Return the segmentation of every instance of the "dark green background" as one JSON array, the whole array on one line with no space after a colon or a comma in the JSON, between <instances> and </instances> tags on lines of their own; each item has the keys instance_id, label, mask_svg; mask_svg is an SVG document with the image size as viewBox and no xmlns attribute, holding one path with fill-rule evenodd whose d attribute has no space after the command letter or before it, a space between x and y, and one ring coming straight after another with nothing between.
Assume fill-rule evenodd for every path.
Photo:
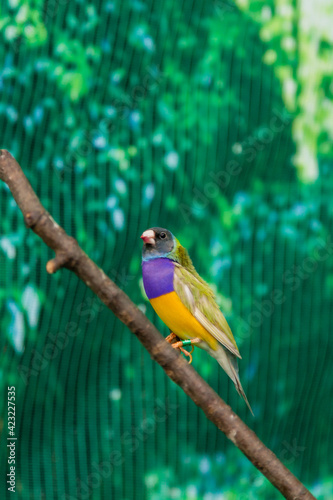
<instances>
[{"instance_id":1,"label":"dark green background","mask_svg":"<svg viewBox=\"0 0 333 500\"><path fill-rule=\"evenodd\" d=\"M292 18L278 9L278 2L250 2L241 10L232 2L195 0L175 1L33 1L10 0L0 6L1 105L1 145L16 156L46 209L166 335L167 329L154 314L141 289L141 231L155 225L169 228L189 251L199 273L216 287L219 302L231 325L243 357L240 363L241 380L256 415L253 419L221 368L203 352L195 351L194 367L320 500L333 497L332 362L333 249L331 241L333 213L333 158L326 112L332 104L331 80L311 63L311 51L303 50L312 39L302 38L300 19L304 14L291 2ZM7 423L7 386L16 385L17 433L16 496L23 499L220 500L276 499L282 498L151 360L134 336L67 270L48 276L44 266L53 253L28 229L6 186L0 183L1 209L0 226L1 414L1 497L9 496L5 483ZM332 56L332 47L323 30L317 56L319 61ZM295 50L284 50L285 29L297 44ZM309 87L316 111L311 115L306 97ZM288 77L294 81L296 91L290 104ZM298 69L312 67L307 79ZM320 259L316 249L325 246ZM298 154L305 146L308 156Z\"/></svg>"}]
</instances>

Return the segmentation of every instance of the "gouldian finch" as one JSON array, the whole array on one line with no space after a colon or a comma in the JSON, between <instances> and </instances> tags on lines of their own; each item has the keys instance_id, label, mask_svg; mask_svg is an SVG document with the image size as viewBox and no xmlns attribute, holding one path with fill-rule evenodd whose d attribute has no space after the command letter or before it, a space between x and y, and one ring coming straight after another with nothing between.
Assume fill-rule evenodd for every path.
<instances>
[{"instance_id":1,"label":"gouldian finch","mask_svg":"<svg viewBox=\"0 0 333 500\"><path fill-rule=\"evenodd\" d=\"M241 384L238 372L237 358L241 358L238 348L227 321L217 305L213 291L196 271L187 251L169 230L158 227L153 227L143 232L141 236L143 243L142 262L143 282L146 294L153 308L172 333L166 338L173 346L192 358L190 354L182 346L192 345L192 352L195 345L205 350L217 361L233 382L239 395L243 397L252 414L253 413Z\"/></svg>"}]
</instances>

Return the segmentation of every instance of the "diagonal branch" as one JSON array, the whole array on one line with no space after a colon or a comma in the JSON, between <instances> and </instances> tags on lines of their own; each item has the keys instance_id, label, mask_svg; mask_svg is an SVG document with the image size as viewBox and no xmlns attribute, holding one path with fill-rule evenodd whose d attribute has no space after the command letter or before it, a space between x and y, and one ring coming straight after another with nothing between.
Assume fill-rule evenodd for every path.
<instances>
[{"instance_id":1,"label":"diagonal branch","mask_svg":"<svg viewBox=\"0 0 333 500\"><path fill-rule=\"evenodd\" d=\"M40 202L19 165L7 150L0 150L0 178L7 184L23 214L25 222L55 253L55 257L47 263L46 268L50 274L64 267L75 273L138 338L156 362L160 364L170 378L183 389L186 394L203 410L206 415L245 455L288 500L307 500L316 499L305 487L260 440L200 376L166 341L153 325L134 304L124 292L117 287L95 263L82 250L75 239L69 236L53 219Z\"/></svg>"}]
</instances>

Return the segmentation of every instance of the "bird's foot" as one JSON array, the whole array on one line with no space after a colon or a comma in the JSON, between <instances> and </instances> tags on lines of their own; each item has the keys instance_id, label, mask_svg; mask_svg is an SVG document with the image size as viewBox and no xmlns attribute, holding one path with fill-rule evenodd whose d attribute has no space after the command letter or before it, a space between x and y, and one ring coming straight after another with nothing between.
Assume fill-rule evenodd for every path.
<instances>
[{"instance_id":1,"label":"bird's foot","mask_svg":"<svg viewBox=\"0 0 333 500\"><path fill-rule=\"evenodd\" d=\"M193 338L195 339L191 339L182 341L175 342L171 344L173 348L180 350L184 355L190 358L189 363L190 364L191 364L193 359L192 354L193 353L195 344L201 343L201 339L197 338ZM189 352L183 347L189 345L191 345L192 347L191 351Z\"/></svg>"},{"instance_id":2,"label":"bird's foot","mask_svg":"<svg viewBox=\"0 0 333 500\"><path fill-rule=\"evenodd\" d=\"M176 339L180 340L179 339L172 331L170 334L170 335L167 336L165 340L169 343L171 343Z\"/></svg>"},{"instance_id":3,"label":"bird's foot","mask_svg":"<svg viewBox=\"0 0 333 500\"><path fill-rule=\"evenodd\" d=\"M182 348L182 342L178 336L172 332L166 338L165 340L173 346L185 354L185 356L190 356L190 352L189 354L185 349ZM192 361L192 356L190 362L191 363ZM175 347L176 343L178 345Z\"/></svg>"}]
</instances>

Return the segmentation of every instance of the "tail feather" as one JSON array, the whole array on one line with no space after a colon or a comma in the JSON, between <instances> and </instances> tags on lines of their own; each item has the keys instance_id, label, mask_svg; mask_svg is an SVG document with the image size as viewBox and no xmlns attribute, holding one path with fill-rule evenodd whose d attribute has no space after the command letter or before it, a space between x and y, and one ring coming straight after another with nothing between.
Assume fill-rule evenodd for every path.
<instances>
[{"instance_id":1,"label":"tail feather","mask_svg":"<svg viewBox=\"0 0 333 500\"><path fill-rule=\"evenodd\" d=\"M241 384L238 374L237 374L235 378L235 380L233 380L234 383L237 391L239 395L243 398L251 413L254 417L254 415L253 411L250 405L246 395Z\"/></svg>"},{"instance_id":2,"label":"tail feather","mask_svg":"<svg viewBox=\"0 0 333 500\"><path fill-rule=\"evenodd\" d=\"M237 358L232 354L227 351L221 345L216 351L210 350L210 354L214 357L233 382L239 395L243 398L249 409L252 415L254 416L253 411L250 405L246 395L241 384L239 376Z\"/></svg>"}]
</instances>

